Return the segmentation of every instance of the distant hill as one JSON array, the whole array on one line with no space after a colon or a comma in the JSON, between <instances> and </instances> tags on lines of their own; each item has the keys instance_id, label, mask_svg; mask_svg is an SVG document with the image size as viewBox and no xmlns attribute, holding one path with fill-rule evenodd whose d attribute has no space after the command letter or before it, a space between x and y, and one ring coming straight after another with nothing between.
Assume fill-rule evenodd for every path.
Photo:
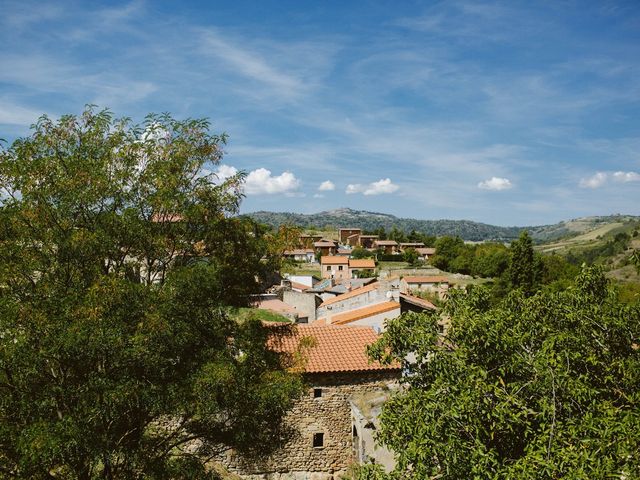
<instances>
[{"instance_id":1,"label":"distant hill","mask_svg":"<svg viewBox=\"0 0 640 480\"><path fill-rule=\"evenodd\" d=\"M518 237L523 228L529 231L535 241L543 243L578 235L600 228L609 223L621 223L640 220L640 217L617 215L584 218L566 221L551 225L524 227L502 227L466 220L423 220L397 217L389 214L342 208L313 214L300 214L296 213L259 211L246 215L257 221L274 227L284 224L290 224L305 228L314 227L320 229L350 227L372 230L383 227L388 231L395 227L408 233L413 230L430 235L441 236L445 235L458 236L468 241L481 241L485 240L510 241Z\"/></svg>"}]
</instances>

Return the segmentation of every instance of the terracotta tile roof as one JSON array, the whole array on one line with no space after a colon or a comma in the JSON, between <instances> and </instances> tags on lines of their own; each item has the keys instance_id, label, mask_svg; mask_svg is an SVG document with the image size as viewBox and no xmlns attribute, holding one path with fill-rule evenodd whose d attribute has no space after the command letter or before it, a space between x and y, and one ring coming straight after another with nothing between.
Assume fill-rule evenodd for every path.
<instances>
[{"instance_id":1,"label":"terracotta tile roof","mask_svg":"<svg viewBox=\"0 0 640 480\"><path fill-rule=\"evenodd\" d=\"M372 259L350 259L349 262L349 268L354 268L375 269L375 261Z\"/></svg>"},{"instance_id":2,"label":"terracotta tile roof","mask_svg":"<svg viewBox=\"0 0 640 480\"><path fill-rule=\"evenodd\" d=\"M321 264L324 265L341 265L348 264L349 260L347 257L341 256L322 256L321 259Z\"/></svg>"},{"instance_id":3,"label":"terracotta tile roof","mask_svg":"<svg viewBox=\"0 0 640 480\"><path fill-rule=\"evenodd\" d=\"M339 327L328 325L310 325L272 324L273 333L268 342L270 348L277 352L292 355L299 351L301 340L305 338L311 338L311 346L305 347L303 343L302 351L306 359L302 367L304 372L311 373L346 372L388 370L400 370L399 364L385 365L370 361L366 354L366 347L376 341L378 337L373 328L364 326L347 326Z\"/></svg>"},{"instance_id":4,"label":"terracotta tile roof","mask_svg":"<svg viewBox=\"0 0 640 480\"><path fill-rule=\"evenodd\" d=\"M412 304L426 309L433 310L437 310L436 306L427 300L413 295L406 294L400 293L400 299Z\"/></svg>"},{"instance_id":5,"label":"terracotta tile roof","mask_svg":"<svg viewBox=\"0 0 640 480\"><path fill-rule=\"evenodd\" d=\"M377 238L380 236L376 235L360 235L360 238L366 238L368 239L373 238Z\"/></svg>"},{"instance_id":6,"label":"terracotta tile roof","mask_svg":"<svg viewBox=\"0 0 640 480\"><path fill-rule=\"evenodd\" d=\"M376 245L387 246L396 246L399 244L394 240L377 240L373 243Z\"/></svg>"},{"instance_id":7,"label":"terracotta tile roof","mask_svg":"<svg viewBox=\"0 0 640 480\"><path fill-rule=\"evenodd\" d=\"M372 283L372 284L362 287L356 289L346 293L337 296L331 299L325 301L319 306L321 307L332 304L363 294L376 290L377 286L377 282Z\"/></svg>"},{"instance_id":8,"label":"terracotta tile roof","mask_svg":"<svg viewBox=\"0 0 640 480\"><path fill-rule=\"evenodd\" d=\"M402 242L401 241L400 246L405 247L424 247L424 243L422 242Z\"/></svg>"},{"instance_id":9,"label":"terracotta tile roof","mask_svg":"<svg viewBox=\"0 0 640 480\"><path fill-rule=\"evenodd\" d=\"M423 248L417 248L416 251L422 255L434 255L437 249L429 247L425 247Z\"/></svg>"},{"instance_id":10,"label":"terracotta tile roof","mask_svg":"<svg viewBox=\"0 0 640 480\"><path fill-rule=\"evenodd\" d=\"M396 302L384 302L377 304L368 306L332 316L330 320L332 325L341 325L387 312L395 310L400 310L400 304Z\"/></svg>"},{"instance_id":11,"label":"terracotta tile roof","mask_svg":"<svg viewBox=\"0 0 640 480\"><path fill-rule=\"evenodd\" d=\"M314 242L314 247L334 247L337 245L334 243L336 242L323 240L321 241Z\"/></svg>"},{"instance_id":12,"label":"terracotta tile roof","mask_svg":"<svg viewBox=\"0 0 640 480\"><path fill-rule=\"evenodd\" d=\"M408 276L403 278L404 281L408 283L448 283L449 281L446 276Z\"/></svg>"}]
</instances>

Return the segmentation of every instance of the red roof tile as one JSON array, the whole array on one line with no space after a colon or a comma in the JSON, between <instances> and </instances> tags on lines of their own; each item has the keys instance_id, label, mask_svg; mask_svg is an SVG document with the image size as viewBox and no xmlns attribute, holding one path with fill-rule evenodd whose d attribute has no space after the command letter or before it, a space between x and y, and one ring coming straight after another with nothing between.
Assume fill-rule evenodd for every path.
<instances>
[{"instance_id":1,"label":"red roof tile","mask_svg":"<svg viewBox=\"0 0 640 480\"><path fill-rule=\"evenodd\" d=\"M354 268L375 269L375 261L372 259L350 259L349 262L349 268Z\"/></svg>"},{"instance_id":2,"label":"red roof tile","mask_svg":"<svg viewBox=\"0 0 640 480\"><path fill-rule=\"evenodd\" d=\"M348 258L343 256L322 256L321 259L321 264L323 265L327 265L348 264L349 262Z\"/></svg>"},{"instance_id":3,"label":"red roof tile","mask_svg":"<svg viewBox=\"0 0 640 480\"><path fill-rule=\"evenodd\" d=\"M378 336L371 327L361 326L303 325L277 324L268 326L274 330L269 340L269 346L272 350L293 356L301 349L305 360L302 370L307 373L317 373L384 370L399 370L400 366L396 364L384 365L371 361L366 354L366 347L376 341ZM310 338L309 345L301 344L302 338Z\"/></svg>"}]
</instances>

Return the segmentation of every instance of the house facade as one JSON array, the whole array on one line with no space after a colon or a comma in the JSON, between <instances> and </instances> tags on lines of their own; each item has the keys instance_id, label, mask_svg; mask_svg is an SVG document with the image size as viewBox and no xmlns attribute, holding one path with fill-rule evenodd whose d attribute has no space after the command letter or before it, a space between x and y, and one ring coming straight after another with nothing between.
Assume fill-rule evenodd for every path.
<instances>
[{"instance_id":1,"label":"house facade","mask_svg":"<svg viewBox=\"0 0 640 480\"><path fill-rule=\"evenodd\" d=\"M292 356L300 347L302 338L313 338L312 346L305 350L306 362L303 368L303 376L308 387L305 393L286 416L284 422L295 431L283 448L270 457L260 462L253 461L246 463L230 451L221 461L227 469L247 479L258 480L274 479L285 480L315 479L320 480L338 480L358 458L365 426L353 413L354 400L360 402L368 396L379 397L396 389L401 373L399 364L383 365L369 361L365 348L377 339L376 333L369 327L347 327L299 325L275 328L294 328L287 333L270 339L271 349ZM369 455L368 461L376 461L375 452ZM388 451L385 458L388 463Z\"/></svg>"},{"instance_id":2,"label":"house facade","mask_svg":"<svg viewBox=\"0 0 640 480\"><path fill-rule=\"evenodd\" d=\"M322 278L329 279L341 280L350 278L349 267L349 258L345 256L340 256L324 255L320 258Z\"/></svg>"}]
</instances>

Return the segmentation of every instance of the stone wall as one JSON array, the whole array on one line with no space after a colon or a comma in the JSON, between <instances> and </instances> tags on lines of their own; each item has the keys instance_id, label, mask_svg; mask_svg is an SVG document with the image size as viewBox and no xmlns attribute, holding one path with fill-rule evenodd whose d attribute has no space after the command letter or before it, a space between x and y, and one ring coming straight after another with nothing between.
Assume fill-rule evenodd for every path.
<instances>
[{"instance_id":1,"label":"stone wall","mask_svg":"<svg viewBox=\"0 0 640 480\"><path fill-rule=\"evenodd\" d=\"M296 308L300 312L299 317L307 317L309 323L310 323L316 320L316 309L321 301L320 297L312 293L300 292L289 290L283 290L283 302Z\"/></svg>"},{"instance_id":2,"label":"stone wall","mask_svg":"<svg viewBox=\"0 0 640 480\"><path fill-rule=\"evenodd\" d=\"M356 395L390 389L397 381L400 371L373 371L356 373L351 372L328 374L309 374L305 376L309 389L287 415L285 421L295 430L295 434L281 450L259 464L254 463L249 465L231 452L220 460L228 470L248 479L255 480L299 480L303 479L324 480L338 479L355 460L351 405L350 401ZM323 433L323 446L313 447L314 434Z\"/></svg>"}]
</instances>

